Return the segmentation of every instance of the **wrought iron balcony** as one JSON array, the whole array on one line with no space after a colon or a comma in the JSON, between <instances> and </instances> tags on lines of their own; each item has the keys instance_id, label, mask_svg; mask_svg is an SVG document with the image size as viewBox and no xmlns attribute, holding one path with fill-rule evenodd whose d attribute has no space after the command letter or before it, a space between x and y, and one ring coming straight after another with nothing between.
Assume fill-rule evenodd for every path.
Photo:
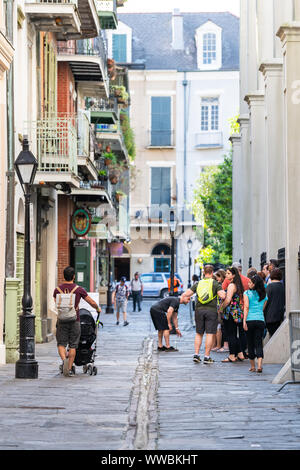
<instances>
[{"instance_id":1,"label":"wrought iron balcony","mask_svg":"<svg viewBox=\"0 0 300 470\"><path fill-rule=\"evenodd\" d=\"M58 42L58 62L68 62L70 66L76 82L103 82L103 85L106 89L106 93L108 96L109 88L109 81L107 69L107 53L105 41L102 34L92 39L77 40L77 41Z\"/></svg>"},{"instance_id":2,"label":"wrought iron balcony","mask_svg":"<svg viewBox=\"0 0 300 470\"><path fill-rule=\"evenodd\" d=\"M54 115L26 124L27 132L38 161L38 167L36 179L36 184L42 181L46 183L56 183L63 182L68 183L75 187L79 187L79 182L77 166L77 142L76 121L74 116L64 116Z\"/></svg>"},{"instance_id":3,"label":"wrought iron balcony","mask_svg":"<svg viewBox=\"0 0 300 470\"><path fill-rule=\"evenodd\" d=\"M117 15L117 0L96 0L96 6L99 18L101 29L117 29L118 24Z\"/></svg>"},{"instance_id":4,"label":"wrought iron balcony","mask_svg":"<svg viewBox=\"0 0 300 470\"><path fill-rule=\"evenodd\" d=\"M219 148L223 147L223 134L222 132L214 131L211 131L207 132L203 132L195 134L195 147L199 149Z\"/></svg>"},{"instance_id":5,"label":"wrought iron balcony","mask_svg":"<svg viewBox=\"0 0 300 470\"><path fill-rule=\"evenodd\" d=\"M47 31L56 33L58 39L64 40L69 39L73 35L81 35L81 22L78 7L78 0L26 0L25 7L25 11L31 21L35 26L36 29L40 31Z\"/></svg>"},{"instance_id":6,"label":"wrought iron balcony","mask_svg":"<svg viewBox=\"0 0 300 470\"><path fill-rule=\"evenodd\" d=\"M94 124L116 124L118 120L119 111L117 101L115 98L105 99L100 99L90 98L89 105L89 109L91 113L91 122Z\"/></svg>"}]
</instances>

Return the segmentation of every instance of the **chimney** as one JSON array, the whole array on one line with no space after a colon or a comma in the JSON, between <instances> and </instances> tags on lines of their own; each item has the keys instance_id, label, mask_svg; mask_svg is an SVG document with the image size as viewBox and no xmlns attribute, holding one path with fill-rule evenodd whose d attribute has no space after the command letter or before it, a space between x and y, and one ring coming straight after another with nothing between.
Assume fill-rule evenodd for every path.
<instances>
[{"instance_id":1,"label":"chimney","mask_svg":"<svg viewBox=\"0 0 300 470\"><path fill-rule=\"evenodd\" d=\"M175 50L183 50L184 48L183 31L183 16L179 9L175 8L173 12L172 19L172 48Z\"/></svg>"}]
</instances>

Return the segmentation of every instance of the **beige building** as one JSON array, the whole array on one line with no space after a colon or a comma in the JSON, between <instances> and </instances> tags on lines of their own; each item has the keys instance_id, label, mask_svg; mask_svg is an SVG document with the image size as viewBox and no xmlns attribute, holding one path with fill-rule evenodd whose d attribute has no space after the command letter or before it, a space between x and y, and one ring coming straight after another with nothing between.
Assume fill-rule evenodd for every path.
<instances>
[{"instance_id":1,"label":"beige building","mask_svg":"<svg viewBox=\"0 0 300 470\"><path fill-rule=\"evenodd\" d=\"M233 136L233 204L233 252L235 261L241 260L245 271L250 265L260 268L264 262L272 258L277 258L285 275L286 297L286 320L265 347L265 362L287 363L274 381L282 383L288 376L290 351L288 329L288 317L290 311L300 309L300 273L299 269L300 221L299 215L300 193L299 187L300 169L299 158L300 144L298 124L300 116L299 97L300 57L300 0L265 0L261 3L254 0L242 0L241 4L240 85L240 135Z\"/></svg>"},{"instance_id":2,"label":"beige building","mask_svg":"<svg viewBox=\"0 0 300 470\"><path fill-rule=\"evenodd\" d=\"M5 258L5 243L6 221L6 213L5 209L6 205L6 182L7 160L7 85L7 76L13 57L13 49L6 27L8 14L4 6L4 2L1 0L0 3L0 224L1 228L0 241L0 258L2 261L0 265L0 364L5 363L5 348L3 340L4 310L4 296L1 294L4 292L5 264L3 261Z\"/></svg>"}]
</instances>

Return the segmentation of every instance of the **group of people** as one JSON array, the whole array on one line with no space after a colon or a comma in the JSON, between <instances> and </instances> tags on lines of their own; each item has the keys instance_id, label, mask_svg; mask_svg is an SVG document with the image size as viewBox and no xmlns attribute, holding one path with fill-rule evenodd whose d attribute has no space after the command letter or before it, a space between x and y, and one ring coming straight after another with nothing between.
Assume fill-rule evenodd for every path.
<instances>
[{"instance_id":1,"label":"group of people","mask_svg":"<svg viewBox=\"0 0 300 470\"><path fill-rule=\"evenodd\" d=\"M225 270L218 270L215 274L213 266L207 264L204 268L204 278L198 281L178 298L174 297L169 297L153 305L150 312L154 326L158 331L158 351L177 351L170 344L169 337L172 319L175 323L176 333L181 336L178 326L178 312L180 304L187 304L196 295L195 316L196 336L195 336L193 361L197 363L202 362L199 354L203 338L206 333L205 350L203 362L208 365L214 362L210 355L212 351L228 352L228 357L224 359L222 363L232 363L250 360L250 372L262 373L263 351L263 341L267 333L271 336L276 332L284 318L285 306L285 294L281 271L278 267L278 260L270 260L259 273L254 267L249 269L246 277L242 273L242 266L237 262ZM163 346L163 337L166 341Z\"/></svg>"}]
</instances>

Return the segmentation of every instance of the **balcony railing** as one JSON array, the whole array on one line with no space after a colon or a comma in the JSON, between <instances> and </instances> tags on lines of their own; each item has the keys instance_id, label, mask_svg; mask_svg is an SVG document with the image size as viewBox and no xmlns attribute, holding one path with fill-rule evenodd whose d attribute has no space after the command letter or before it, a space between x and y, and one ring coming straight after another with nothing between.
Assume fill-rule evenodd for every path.
<instances>
[{"instance_id":1,"label":"balcony railing","mask_svg":"<svg viewBox=\"0 0 300 470\"><path fill-rule=\"evenodd\" d=\"M218 148L223 146L223 133L221 132L215 131L212 131L208 132L203 132L195 134L195 147L198 148Z\"/></svg>"},{"instance_id":2,"label":"balcony railing","mask_svg":"<svg viewBox=\"0 0 300 470\"><path fill-rule=\"evenodd\" d=\"M59 54L70 55L74 55L76 54L90 56L98 56L102 58L105 63L107 62L107 49L104 40L101 36L96 38L79 40L67 41L68 42L60 41L58 42L57 49Z\"/></svg>"},{"instance_id":3,"label":"balcony railing","mask_svg":"<svg viewBox=\"0 0 300 470\"><path fill-rule=\"evenodd\" d=\"M56 116L46 117L40 120L33 122L27 124L28 133L32 142L36 142L36 149L38 164L38 171L47 172L68 172L77 175L77 136L75 120L74 116Z\"/></svg>"},{"instance_id":4,"label":"balcony railing","mask_svg":"<svg viewBox=\"0 0 300 470\"><path fill-rule=\"evenodd\" d=\"M83 111L79 111L77 118L77 133L78 141L77 145L78 151L78 156L89 157L90 157L90 138L91 140L90 122L89 117Z\"/></svg>"},{"instance_id":5,"label":"balcony railing","mask_svg":"<svg viewBox=\"0 0 300 470\"><path fill-rule=\"evenodd\" d=\"M174 130L155 130L153 129L149 131L148 145L151 147L174 147L175 145L175 135Z\"/></svg>"},{"instance_id":6,"label":"balcony railing","mask_svg":"<svg viewBox=\"0 0 300 470\"><path fill-rule=\"evenodd\" d=\"M112 199L112 194L113 192L112 185L109 180L108 178L106 181L102 180L96 181L91 181L87 182L81 181L80 184L80 188L83 189L101 189L105 190L110 199Z\"/></svg>"}]
</instances>

